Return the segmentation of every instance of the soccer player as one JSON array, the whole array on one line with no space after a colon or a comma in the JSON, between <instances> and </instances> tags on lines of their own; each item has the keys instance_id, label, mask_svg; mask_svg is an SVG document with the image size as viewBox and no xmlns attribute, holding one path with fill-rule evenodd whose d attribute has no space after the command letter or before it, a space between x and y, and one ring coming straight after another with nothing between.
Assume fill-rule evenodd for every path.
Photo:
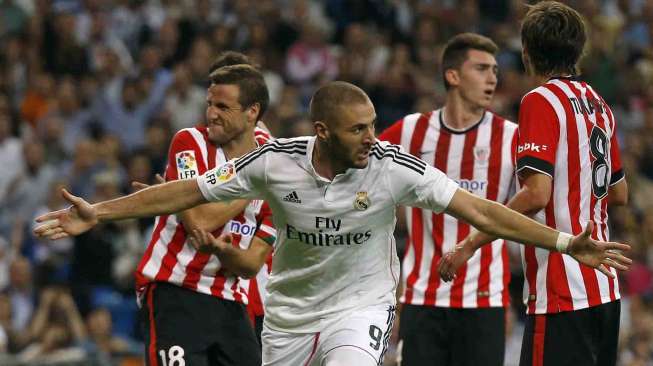
<instances>
[{"instance_id":1,"label":"soccer player","mask_svg":"<svg viewBox=\"0 0 653 366\"><path fill-rule=\"evenodd\" d=\"M405 366L448 365L503 365L505 341L505 308L509 303L508 285L510 277L507 250L503 240L497 240L476 253L459 272L454 283L441 281L436 267L443 254L449 251L470 232L470 224L445 214L434 214L428 209L408 208L406 213L410 244L402 264L403 288L400 329L401 364ZM497 82L498 65L494 57L499 48L488 38L474 33L464 33L453 37L445 46L442 57L442 76L447 91L445 104L442 108L426 114L410 114L386 129L378 138L401 146L410 153L428 162L459 184L460 188L493 201L506 202L512 190L515 166L513 153L517 126L488 110Z\"/></svg>"},{"instance_id":2,"label":"soccer player","mask_svg":"<svg viewBox=\"0 0 653 366\"><path fill-rule=\"evenodd\" d=\"M538 221L558 230L581 234L585 223L590 223L585 231L598 240L609 240L607 205L627 203L627 184L621 167L614 115L606 103L590 85L578 79L577 65L586 41L586 31L583 19L574 9L556 2L544 1L531 7L523 21L521 31L523 50L522 56L528 72L542 84L522 98L519 114L517 168L521 188L507 206L535 217ZM524 299L528 313L521 354L520 365L616 365L620 310L619 286L615 276L602 276L596 269L574 261L566 254L539 248L521 248L525 277ZM476 249L490 240L491 236L475 233L463 241L456 251L444 259L441 271L443 277L450 279L458 266L473 254Z\"/></svg>"},{"instance_id":3,"label":"soccer player","mask_svg":"<svg viewBox=\"0 0 653 366\"><path fill-rule=\"evenodd\" d=\"M399 265L394 243L395 207L399 205L413 205L439 212L445 211L497 236L570 252L577 259L609 273L600 265L607 262L620 269L626 269L631 260L610 249L628 249L626 244L601 242L590 239L586 231L574 237L540 224L497 203L477 197L464 190L440 171L417 158L403 152L400 146L377 141L374 136L375 110L367 95L359 87L343 82L330 82L319 88L312 97L309 116L314 122L316 136L277 140L207 172L194 180L180 180L151 187L117 199L91 204L63 190L63 194L73 207L39 216L36 235L55 239L84 232L101 221L170 213L211 201L221 201L237 198L266 199L274 213L274 223L278 234L265 307L266 312L262 337L264 365L376 365L382 362L392 326Z\"/></svg>"},{"instance_id":4,"label":"soccer player","mask_svg":"<svg viewBox=\"0 0 653 366\"><path fill-rule=\"evenodd\" d=\"M174 215L158 216L149 245L136 271L136 275L146 347L146 361L148 365L173 364L177 361L192 365L212 365L225 364L260 365L260 349L244 307L248 299L248 281L239 277L249 278L255 276L271 249L275 234L271 224L271 212L265 201L237 201L230 204L214 203L199 206ZM267 88L260 73L250 66L220 66L239 62L232 53L220 56L212 67L214 81L207 93L206 125L183 129L176 133L172 140L165 177L167 181L193 179L211 169L246 153L267 142L269 135L255 125L268 104ZM248 261L236 261L228 248L202 247L197 250L188 240L190 230L198 228L220 234L230 234L230 244L243 249Z\"/></svg>"}]
</instances>

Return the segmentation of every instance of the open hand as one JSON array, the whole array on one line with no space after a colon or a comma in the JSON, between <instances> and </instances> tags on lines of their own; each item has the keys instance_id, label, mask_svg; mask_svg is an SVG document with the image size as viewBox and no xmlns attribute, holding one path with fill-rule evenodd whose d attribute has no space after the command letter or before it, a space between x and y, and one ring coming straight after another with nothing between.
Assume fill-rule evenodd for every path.
<instances>
[{"instance_id":1,"label":"open hand","mask_svg":"<svg viewBox=\"0 0 653 366\"><path fill-rule=\"evenodd\" d=\"M611 278L616 277L606 266L612 267L619 270L628 270L630 265L632 264L632 260L624 256L621 252L631 250L629 245L613 242L608 242L598 241L591 238L591 234L595 225L590 221L583 232L573 237L567 248L567 253L579 262L594 268Z\"/></svg>"},{"instance_id":2,"label":"open hand","mask_svg":"<svg viewBox=\"0 0 653 366\"><path fill-rule=\"evenodd\" d=\"M38 237L46 238L51 240L55 240L84 233L97 224L98 220L96 211L94 207L82 198L73 195L65 189L62 189L63 198L71 204L69 208L47 213L36 218L36 222L41 224L34 228L33 232Z\"/></svg>"}]
</instances>

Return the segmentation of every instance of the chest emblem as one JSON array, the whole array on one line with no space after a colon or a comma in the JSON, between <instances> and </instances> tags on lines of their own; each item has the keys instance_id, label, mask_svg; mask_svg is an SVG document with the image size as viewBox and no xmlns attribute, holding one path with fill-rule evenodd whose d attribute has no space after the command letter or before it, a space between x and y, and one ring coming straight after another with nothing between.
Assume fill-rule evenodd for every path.
<instances>
[{"instance_id":1,"label":"chest emblem","mask_svg":"<svg viewBox=\"0 0 653 366\"><path fill-rule=\"evenodd\" d=\"M369 208L371 204L370 200L368 196L367 192L356 192L356 197L354 201L354 207L355 209L360 211L364 211Z\"/></svg>"},{"instance_id":2,"label":"chest emblem","mask_svg":"<svg viewBox=\"0 0 653 366\"><path fill-rule=\"evenodd\" d=\"M476 164L481 165L487 165L489 160L490 152L490 151L489 147L483 146L479 147L474 147L474 156Z\"/></svg>"}]
</instances>

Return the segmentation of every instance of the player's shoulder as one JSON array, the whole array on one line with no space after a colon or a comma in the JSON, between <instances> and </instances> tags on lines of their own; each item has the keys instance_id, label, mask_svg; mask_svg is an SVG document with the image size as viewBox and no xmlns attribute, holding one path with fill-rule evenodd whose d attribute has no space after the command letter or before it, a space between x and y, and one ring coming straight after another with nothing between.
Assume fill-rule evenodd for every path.
<instances>
[{"instance_id":1,"label":"player's shoulder","mask_svg":"<svg viewBox=\"0 0 653 366\"><path fill-rule=\"evenodd\" d=\"M262 145L274 139L270 132L265 129L261 128L257 126L254 130L255 139L259 145Z\"/></svg>"},{"instance_id":2,"label":"player's shoulder","mask_svg":"<svg viewBox=\"0 0 653 366\"><path fill-rule=\"evenodd\" d=\"M281 155L295 157L306 156L310 139L310 137L297 137L293 138L280 138L272 140L236 160L236 167L239 170L252 162L267 156L276 155ZM271 161L279 161L278 159L274 159Z\"/></svg>"},{"instance_id":3,"label":"player's shoulder","mask_svg":"<svg viewBox=\"0 0 653 366\"><path fill-rule=\"evenodd\" d=\"M493 121L495 120L499 123L503 125L503 128L509 131L513 131L517 129L518 125L514 122L492 111L488 111Z\"/></svg>"},{"instance_id":4,"label":"player's shoulder","mask_svg":"<svg viewBox=\"0 0 653 366\"><path fill-rule=\"evenodd\" d=\"M382 170L391 174L394 174L400 171L414 172L420 175L424 175L427 164L423 161L408 153L399 145L397 145L384 141L377 140L373 145L369 152L371 166L373 169Z\"/></svg>"}]
</instances>

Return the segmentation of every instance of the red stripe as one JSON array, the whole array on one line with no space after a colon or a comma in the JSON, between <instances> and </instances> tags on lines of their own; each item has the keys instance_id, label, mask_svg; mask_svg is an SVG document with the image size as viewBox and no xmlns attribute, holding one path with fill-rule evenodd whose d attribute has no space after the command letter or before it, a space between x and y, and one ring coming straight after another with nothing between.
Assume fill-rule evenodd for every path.
<instances>
[{"instance_id":1,"label":"red stripe","mask_svg":"<svg viewBox=\"0 0 653 366\"><path fill-rule=\"evenodd\" d=\"M524 248L525 271L526 279L528 283L529 287L529 291L527 301L527 314L534 314L536 310L537 287L537 280L538 264L535 253L535 247L530 245Z\"/></svg>"},{"instance_id":2,"label":"red stripe","mask_svg":"<svg viewBox=\"0 0 653 366\"><path fill-rule=\"evenodd\" d=\"M311 353L308 359L304 365L304 366L308 366L310 363L316 352L320 334L320 332L317 332L315 336Z\"/></svg>"},{"instance_id":3,"label":"red stripe","mask_svg":"<svg viewBox=\"0 0 653 366\"><path fill-rule=\"evenodd\" d=\"M420 208L411 208L411 215L412 223L410 231L411 234L409 238L410 242L414 249L415 255L415 264L413 269L407 278L405 296L405 302L411 304L414 290L414 285L419 275L421 265L421 261L423 249L423 220ZM428 126L428 122L431 116L431 112L427 114L422 114L417 121L412 136L409 151L413 156L419 156Z\"/></svg>"},{"instance_id":4,"label":"red stripe","mask_svg":"<svg viewBox=\"0 0 653 366\"><path fill-rule=\"evenodd\" d=\"M545 345L546 323L546 315L535 315L534 323L535 322L534 328L533 341L533 355L532 353L533 366L544 366L544 349Z\"/></svg>"},{"instance_id":5,"label":"red stripe","mask_svg":"<svg viewBox=\"0 0 653 366\"><path fill-rule=\"evenodd\" d=\"M502 304L504 307L510 305L510 298L509 287L510 279L511 275L509 265L509 258L507 246L505 243L502 247L501 254L503 270L503 281L502 300Z\"/></svg>"},{"instance_id":6,"label":"red stripe","mask_svg":"<svg viewBox=\"0 0 653 366\"><path fill-rule=\"evenodd\" d=\"M478 133L478 127L466 133L463 149L463 154L461 162L460 175L460 179L473 180L474 165L474 147L476 144ZM450 307L462 307L463 301L463 288L466 278L467 264L464 264L458 271L452 286L450 296ZM470 226L465 222L458 220L457 223L457 237L456 242L459 242L465 238L470 233Z\"/></svg>"},{"instance_id":7,"label":"red stripe","mask_svg":"<svg viewBox=\"0 0 653 366\"><path fill-rule=\"evenodd\" d=\"M494 115L492 123L490 142L490 151L488 173L488 184L486 198L492 201L497 201L499 188L501 184L503 145L504 120L498 116ZM489 294L490 276L490 266L492 261L493 249L492 244L488 244L483 246L481 250L480 271L477 283L477 294L484 292ZM490 298L488 295L481 297L477 297L477 305L480 307L488 307ZM505 243L501 246L505 247Z\"/></svg>"},{"instance_id":8,"label":"red stripe","mask_svg":"<svg viewBox=\"0 0 653 366\"><path fill-rule=\"evenodd\" d=\"M224 297L222 294L225 285L226 279L223 268L222 268L217 272L212 285L210 289L212 295L222 298Z\"/></svg>"},{"instance_id":9,"label":"red stripe","mask_svg":"<svg viewBox=\"0 0 653 366\"><path fill-rule=\"evenodd\" d=\"M183 281L182 286L192 290L196 290L199 281L201 276L201 272L211 258L210 254L203 253L196 251L194 257L188 264L185 269L186 275Z\"/></svg>"},{"instance_id":10,"label":"red stripe","mask_svg":"<svg viewBox=\"0 0 653 366\"><path fill-rule=\"evenodd\" d=\"M424 296L424 305L434 305L436 298L436 292L440 285L441 281L439 274L437 272L437 264L442 256L442 249L444 225L444 214L433 214L431 216L431 220L433 224L431 235L434 246L434 251L429 271L429 277L427 283L427 287ZM434 167L446 173L447 172L448 156L450 148L451 135L447 130L440 129L438 138L436 144Z\"/></svg>"},{"instance_id":11,"label":"red stripe","mask_svg":"<svg viewBox=\"0 0 653 366\"><path fill-rule=\"evenodd\" d=\"M150 282L143 273L145 267L149 261L151 257L156 243L159 241L161 233L165 226L167 220L169 216L168 215L158 216L155 228L152 234L152 237L149 243L146 251L141 259L136 272L136 278L137 286L143 286Z\"/></svg>"},{"instance_id":12,"label":"red stripe","mask_svg":"<svg viewBox=\"0 0 653 366\"><path fill-rule=\"evenodd\" d=\"M578 136L574 114L568 98L559 87L548 84L544 86L555 94L559 102L565 111L566 119L567 141L568 182L569 192L567 200L570 218L578 218L580 214L580 208L579 204L580 200L579 176L577 173L580 167ZM561 254L552 252L549 255L549 263L547 269L547 277L546 281L547 293L547 312L557 312L564 308L573 307L566 270ZM552 189L552 196L547 207L547 211L550 210L552 215L554 215L552 204L554 202ZM577 234L576 227L578 227L578 221L572 219L572 231ZM547 225L555 228L556 226L549 225L547 216Z\"/></svg>"},{"instance_id":13,"label":"red stripe","mask_svg":"<svg viewBox=\"0 0 653 366\"><path fill-rule=\"evenodd\" d=\"M186 237L185 231L182 224L178 223L170 243L168 243L166 247L167 251L163 258L161 267L155 277L155 280L167 282L170 277L173 269L178 262L177 255L180 252L184 245Z\"/></svg>"},{"instance_id":14,"label":"red stripe","mask_svg":"<svg viewBox=\"0 0 653 366\"><path fill-rule=\"evenodd\" d=\"M574 187L574 211L571 217L573 233L576 235L584 230L583 223L580 222L581 218L580 216L582 201L585 197L580 197L581 192L580 187L581 184L590 184L591 188L591 182L580 182L580 173L583 168L591 170L591 164L595 159L592 155L588 147L587 154L590 162L589 166L583 167L580 163L580 153L579 138L577 130L577 121L575 120L568 120L568 130L571 121L574 121L573 128L575 135L568 133L570 139L575 137L575 140L569 141L569 150L574 149L578 155L578 165L572 170L570 165L569 176L574 176L574 180L579 185ZM592 268L579 263L589 306L595 306L601 304L600 293L596 271ZM593 126L584 108L583 107L582 111L586 134L586 138L589 140ZM590 204L588 209L589 216L589 220L594 222L594 212L597 200L590 189ZM565 81L566 84L578 100L586 99L571 81ZM597 227L595 227L591 237L597 239ZM599 118L597 118L597 125L599 122ZM570 201L570 208L573 201Z\"/></svg>"},{"instance_id":15,"label":"red stripe","mask_svg":"<svg viewBox=\"0 0 653 366\"><path fill-rule=\"evenodd\" d=\"M158 357L156 351L156 343L157 339L156 330L156 326L154 316L153 296L154 296L153 292L156 286L156 283L153 283L148 287L147 300L148 315L150 327L149 331L150 333L150 343L148 347L148 353L150 361L150 366L159 366Z\"/></svg>"}]
</instances>

